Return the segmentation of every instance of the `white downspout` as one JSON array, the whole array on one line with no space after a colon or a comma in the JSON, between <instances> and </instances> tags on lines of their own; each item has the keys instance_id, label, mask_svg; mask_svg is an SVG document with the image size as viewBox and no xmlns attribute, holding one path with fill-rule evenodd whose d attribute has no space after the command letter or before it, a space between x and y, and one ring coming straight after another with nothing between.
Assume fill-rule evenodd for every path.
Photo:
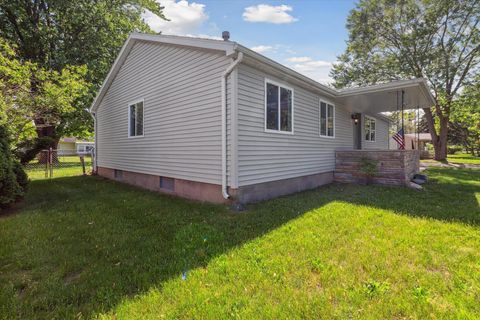
<instances>
[{"instance_id":1,"label":"white downspout","mask_svg":"<svg viewBox=\"0 0 480 320\"><path fill-rule=\"evenodd\" d=\"M221 123L222 127L222 194L225 199L229 199L230 195L228 194L227 185L227 121L226 117L227 113L227 101L226 97L227 77L233 70L243 59L243 53L239 52L236 60L232 62L222 75L221 91L222 99L222 111L221 113L222 119Z\"/></svg>"},{"instance_id":2,"label":"white downspout","mask_svg":"<svg viewBox=\"0 0 480 320\"><path fill-rule=\"evenodd\" d=\"M96 117L96 113L91 110L88 110L87 108L87 110L92 117L94 122L94 152L92 161L93 165L93 173L96 174L97 172L97 134Z\"/></svg>"}]
</instances>

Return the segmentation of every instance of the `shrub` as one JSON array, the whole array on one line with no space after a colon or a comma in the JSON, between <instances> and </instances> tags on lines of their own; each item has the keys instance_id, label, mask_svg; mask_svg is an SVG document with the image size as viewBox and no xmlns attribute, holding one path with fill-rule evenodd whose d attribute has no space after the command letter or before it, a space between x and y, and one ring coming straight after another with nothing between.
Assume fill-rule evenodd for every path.
<instances>
[{"instance_id":1,"label":"shrub","mask_svg":"<svg viewBox=\"0 0 480 320\"><path fill-rule=\"evenodd\" d=\"M8 141L8 135L5 127L0 124L0 207L5 207L9 205L14 202L24 194L22 188L17 181L17 178L14 169L14 164L11 153Z\"/></svg>"},{"instance_id":2,"label":"shrub","mask_svg":"<svg viewBox=\"0 0 480 320\"><path fill-rule=\"evenodd\" d=\"M13 164L13 170L15 174L17 182L18 183L22 190L22 192L25 192L27 190L28 184L28 176L24 170L23 166L17 161L14 161Z\"/></svg>"},{"instance_id":3,"label":"shrub","mask_svg":"<svg viewBox=\"0 0 480 320\"><path fill-rule=\"evenodd\" d=\"M463 150L464 149L460 146L455 146L456 145L452 146L448 146L447 149L447 154L453 155L454 154Z\"/></svg>"},{"instance_id":4,"label":"shrub","mask_svg":"<svg viewBox=\"0 0 480 320\"><path fill-rule=\"evenodd\" d=\"M378 161L366 157L361 159L360 167L359 169L362 174L366 177L366 184L370 184L373 178L378 175Z\"/></svg>"},{"instance_id":5,"label":"shrub","mask_svg":"<svg viewBox=\"0 0 480 320\"><path fill-rule=\"evenodd\" d=\"M25 141L18 145L18 149L16 155L20 160L21 164L26 164L33 160L37 155L42 150L55 147L55 141L53 138L46 136L48 137L42 137L36 138L32 140Z\"/></svg>"}]
</instances>

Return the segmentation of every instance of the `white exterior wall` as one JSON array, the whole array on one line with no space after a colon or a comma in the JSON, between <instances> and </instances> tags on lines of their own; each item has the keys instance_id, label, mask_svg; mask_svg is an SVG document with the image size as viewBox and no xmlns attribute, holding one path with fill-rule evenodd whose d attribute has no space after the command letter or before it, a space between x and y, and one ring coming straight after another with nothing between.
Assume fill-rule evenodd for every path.
<instances>
[{"instance_id":1,"label":"white exterior wall","mask_svg":"<svg viewBox=\"0 0 480 320\"><path fill-rule=\"evenodd\" d=\"M366 116L375 119L376 125L375 141L369 141L365 139L366 134L365 133L365 115L362 113L362 149L369 150L379 150L377 149L385 150L389 150L389 122L379 117L374 116L366 114Z\"/></svg>"},{"instance_id":2,"label":"white exterior wall","mask_svg":"<svg viewBox=\"0 0 480 320\"><path fill-rule=\"evenodd\" d=\"M97 111L97 156L98 166L135 172L216 184L221 184L221 76L231 61L222 51L204 51L191 48L148 42L137 42L132 49L102 101ZM144 137L128 137L128 103L144 99Z\"/></svg>"},{"instance_id":3,"label":"white exterior wall","mask_svg":"<svg viewBox=\"0 0 480 320\"><path fill-rule=\"evenodd\" d=\"M319 132L319 103L321 96L291 83L286 83L273 75L267 74L244 64L240 64L238 72L238 184L241 186L314 174L333 171L335 166L335 149L353 148L353 131L351 115L343 106L335 104L335 138L320 137ZM294 97L293 101L294 109L294 135L265 132L265 78L284 84L294 89Z\"/></svg>"}]
</instances>

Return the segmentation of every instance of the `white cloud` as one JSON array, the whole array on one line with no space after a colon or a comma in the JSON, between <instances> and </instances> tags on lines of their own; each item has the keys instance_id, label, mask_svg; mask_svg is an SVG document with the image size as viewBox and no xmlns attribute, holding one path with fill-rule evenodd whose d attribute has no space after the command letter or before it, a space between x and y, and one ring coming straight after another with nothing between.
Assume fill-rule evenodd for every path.
<instances>
[{"instance_id":1,"label":"white cloud","mask_svg":"<svg viewBox=\"0 0 480 320\"><path fill-rule=\"evenodd\" d=\"M282 24L291 23L299 20L289 14L293 9L291 6L285 5L274 6L265 4L259 4L259 5L247 7L244 9L243 16L243 20L251 22L262 22L278 24Z\"/></svg>"},{"instance_id":2,"label":"white cloud","mask_svg":"<svg viewBox=\"0 0 480 320\"><path fill-rule=\"evenodd\" d=\"M313 79L322 83L328 83L332 81L329 75L333 63L329 61L319 60L315 60L310 57L292 57L285 60L289 63L288 65L295 70Z\"/></svg>"},{"instance_id":3,"label":"white cloud","mask_svg":"<svg viewBox=\"0 0 480 320\"><path fill-rule=\"evenodd\" d=\"M155 31L167 34L184 35L196 33L197 29L209 18L205 11L205 6L206 5L194 2L189 3L188 1L184 0L179 1L171 0L157 0L164 8L163 12L168 21L161 19L150 11L146 10L142 16L147 24Z\"/></svg>"},{"instance_id":4,"label":"white cloud","mask_svg":"<svg viewBox=\"0 0 480 320\"><path fill-rule=\"evenodd\" d=\"M260 53L264 53L273 49L274 49L273 46L264 45L261 45L257 46L251 47L252 50L257 52Z\"/></svg>"}]
</instances>

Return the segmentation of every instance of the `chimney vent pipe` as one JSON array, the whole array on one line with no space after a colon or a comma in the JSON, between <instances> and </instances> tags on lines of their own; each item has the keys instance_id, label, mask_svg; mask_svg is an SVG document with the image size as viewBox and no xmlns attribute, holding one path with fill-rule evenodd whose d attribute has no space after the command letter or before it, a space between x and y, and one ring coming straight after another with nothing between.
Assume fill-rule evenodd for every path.
<instances>
[{"instance_id":1,"label":"chimney vent pipe","mask_svg":"<svg viewBox=\"0 0 480 320\"><path fill-rule=\"evenodd\" d=\"M224 41L228 41L230 39L230 35L229 31L223 31L222 33L222 37Z\"/></svg>"}]
</instances>

